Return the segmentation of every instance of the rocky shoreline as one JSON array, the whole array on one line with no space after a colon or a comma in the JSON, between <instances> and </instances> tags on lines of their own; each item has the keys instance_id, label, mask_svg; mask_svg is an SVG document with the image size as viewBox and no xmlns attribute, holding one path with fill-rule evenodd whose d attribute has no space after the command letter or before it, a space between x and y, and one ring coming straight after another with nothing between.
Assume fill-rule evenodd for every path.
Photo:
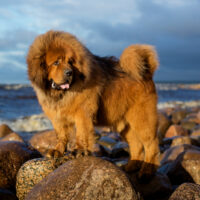
<instances>
[{"instance_id":1,"label":"rocky shoreline","mask_svg":"<svg viewBox=\"0 0 200 200\"><path fill-rule=\"evenodd\" d=\"M42 114L39 118L35 117L36 122L42 123L42 129L38 129L36 134L31 134L27 137L24 133L15 132L8 126L3 123L0 127L0 200L29 199L96 199L106 199L161 200L189 200L200 200L200 105L191 106L176 104L172 104L175 106L161 106L159 110L159 117L158 134L160 145L160 158L161 164L156 173L150 181L142 182L137 179L137 171L127 174L120 168L128 161L129 151L127 143L122 140L117 133L112 132L106 127L96 127L96 133L95 156L75 158L67 154L63 157L58 159L49 159L45 158L46 152L50 149L54 149L57 141L56 136L53 130L45 130L49 125ZM36 128L41 126L35 122ZM28 119L27 122L24 126L28 126Z\"/></svg>"}]
</instances>

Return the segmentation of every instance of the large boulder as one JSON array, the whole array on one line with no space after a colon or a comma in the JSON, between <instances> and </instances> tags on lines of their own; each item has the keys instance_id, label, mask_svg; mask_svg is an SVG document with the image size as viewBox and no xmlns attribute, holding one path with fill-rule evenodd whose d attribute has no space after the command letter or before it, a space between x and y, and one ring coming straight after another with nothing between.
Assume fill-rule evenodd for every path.
<instances>
[{"instance_id":1,"label":"large boulder","mask_svg":"<svg viewBox=\"0 0 200 200\"><path fill-rule=\"evenodd\" d=\"M16 179L16 175L18 171L22 164L28 160L39 156L38 152L32 150L27 147L24 143L13 141L5 141L0 143L0 188L8 189L9 188L14 188L15 186Z\"/></svg>"},{"instance_id":2,"label":"large boulder","mask_svg":"<svg viewBox=\"0 0 200 200\"><path fill-rule=\"evenodd\" d=\"M64 157L56 158L38 158L30 160L24 163L19 170L17 176L16 185L16 189L17 197L20 199L18 200L23 200L28 192L38 183L50 173L56 169L59 166L65 162L69 159L67 156L62 156Z\"/></svg>"},{"instance_id":3,"label":"large boulder","mask_svg":"<svg viewBox=\"0 0 200 200\"><path fill-rule=\"evenodd\" d=\"M200 185L191 183L185 183L181 185L173 192L173 193L169 199L170 200L200 200Z\"/></svg>"},{"instance_id":4,"label":"large boulder","mask_svg":"<svg viewBox=\"0 0 200 200\"><path fill-rule=\"evenodd\" d=\"M25 199L28 200L54 200L58 199L69 200L75 199L88 200L92 200L96 199L103 200L108 200L112 199L121 200L137 200L138 198L136 193L131 184L129 180L126 176L121 170L111 163L102 159L94 157L84 157L69 161L59 167L53 172L48 175L31 190L27 195Z\"/></svg>"}]
</instances>

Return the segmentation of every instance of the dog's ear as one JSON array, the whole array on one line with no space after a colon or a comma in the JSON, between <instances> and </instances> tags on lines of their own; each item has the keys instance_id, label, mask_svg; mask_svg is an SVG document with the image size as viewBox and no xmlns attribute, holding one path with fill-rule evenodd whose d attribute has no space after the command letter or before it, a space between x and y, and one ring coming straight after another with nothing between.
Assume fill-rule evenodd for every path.
<instances>
[{"instance_id":1,"label":"dog's ear","mask_svg":"<svg viewBox=\"0 0 200 200\"><path fill-rule=\"evenodd\" d=\"M89 51L89 50L84 47L85 46L80 46L79 48L71 47L73 52L72 56L69 59L69 63L73 63L72 64L76 69L78 73L80 79L85 81L86 82L90 80L91 80L91 75L95 65L95 61L92 55Z\"/></svg>"},{"instance_id":2,"label":"dog's ear","mask_svg":"<svg viewBox=\"0 0 200 200\"><path fill-rule=\"evenodd\" d=\"M47 71L44 56L35 56L33 55L31 50L30 50L27 56L28 74L28 76L31 82L35 84L39 87L43 89L47 89Z\"/></svg>"}]
</instances>

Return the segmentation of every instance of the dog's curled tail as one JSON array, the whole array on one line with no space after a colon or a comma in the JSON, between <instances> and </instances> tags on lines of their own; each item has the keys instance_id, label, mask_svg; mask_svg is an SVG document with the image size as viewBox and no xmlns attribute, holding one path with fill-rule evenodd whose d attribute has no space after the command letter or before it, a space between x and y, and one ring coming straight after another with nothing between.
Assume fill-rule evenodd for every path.
<instances>
[{"instance_id":1,"label":"dog's curled tail","mask_svg":"<svg viewBox=\"0 0 200 200\"><path fill-rule=\"evenodd\" d=\"M159 64L156 51L155 50L153 46L149 45L131 45L125 49L120 57L120 65L122 69L125 73L128 73L131 77L137 81L152 79L153 75Z\"/></svg>"}]
</instances>

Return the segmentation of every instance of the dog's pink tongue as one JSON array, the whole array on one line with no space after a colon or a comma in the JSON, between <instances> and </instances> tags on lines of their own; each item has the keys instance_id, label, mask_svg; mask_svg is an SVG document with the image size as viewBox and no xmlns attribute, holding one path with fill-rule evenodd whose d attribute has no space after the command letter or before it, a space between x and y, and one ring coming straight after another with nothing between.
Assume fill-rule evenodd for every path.
<instances>
[{"instance_id":1,"label":"dog's pink tongue","mask_svg":"<svg viewBox=\"0 0 200 200\"><path fill-rule=\"evenodd\" d=\"M69 84L67 83L65 84L60 85L61 89L69 89Z\"/></svg>"}]
</instances>

